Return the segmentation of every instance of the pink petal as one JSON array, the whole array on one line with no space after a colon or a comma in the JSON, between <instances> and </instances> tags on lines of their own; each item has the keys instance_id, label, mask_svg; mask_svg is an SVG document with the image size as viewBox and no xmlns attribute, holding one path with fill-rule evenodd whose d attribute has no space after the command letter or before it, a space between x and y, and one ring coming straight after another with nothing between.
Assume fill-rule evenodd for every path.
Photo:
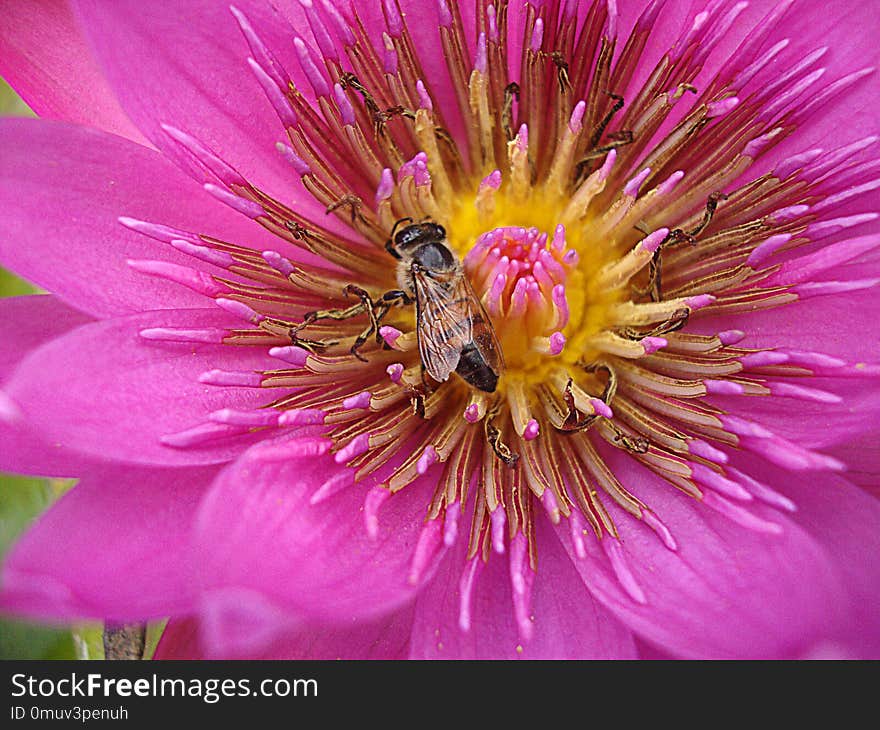
<instances>
[{"instance_id":1,"label":"pink petal","mask_svg":"<svg viewBox=\"0 0 880 730\"><path fill-rule=\"evenodd\" d=\"M826 635L828 625L837 626L846 613L839 603L843 588L838 574L821 545L791 519L756 505L747 507L754 515L782 526L782 534L775 535L744 528L681 493L623 453L604 447L602 453L613 472L661 517L677 542L678 552L668 550L651 530L610 504L621 537L623 553L636 584L643 590L647 602L641 605L630 598L618 582L601 546L593 539L584 540L588 555L578 560L566 524L556 530L592 595L638 634L664 650L684 658L768 658L789 656Z\"/></svg>"},{"instance_id":2,"label":"pink petal","mask_svg":"<svg viewBox=\"0 0 880 730\"><path fill-rule=\"evenodd\" d=\"M164 470L116 467L83 479L46 512L13 548L4 565L0 606L6 611L35 618L68 620L82 618L134 621L191 611L195 597L189 562L189 538L192 521L200 499L217 468Z\"/></svg>"},{"instance_id":3,"label":"pink petal","mask_svg":"<svg viewBox=\"0 0 880 730\"><path fill-rule=\"evenodd\" d=\"M843 589L837 599L844 620L835 624L829 615L824 634L816 644L834 645L854 658L880 658L880 621L876 609L880 602L880 560L875 559L880 553L880 500L866 494L838 475L825 474L809 480L791 479L788 473L774 466L752 461L749 472L762 482L774 485L798 506L793 518L822 548L833 563L843 585ZM874 479L875 488L880 470L876 469Z\"/></svg>"},{"instance_id":4,"label":"pink petal","mask_svg":"<svg viewBox=\"0 0 880 730\"><path fill-rule=\"evenodd\" d=\"M173 226L188 231L208 233L262 250L278 246L278 241L252 222L222 206L153 151L105 133L64 124L24 119L0 119L0 203L4 211L0 225L0 263L55 294L73 306L96 316L110 316L151 309L205 306L205 298L179 285L140 274L126 264L127 259L158 259L193 266L193 259L122 225L117 218L126 216ZM271 238L275 246L265 245Z\"/></svg>"},{"instance_id":5,"label":"pink petal","mask_svg":"<svg viewBox=\"0 0 880 730\"><path fill-rule=\"evenodd\" d=\"M68 3L60 0L31 0L27 2L8 3L3 9L3 22L0 26L0 74L40 117L87 125L146 144L146 140L123 112L103 75Z\"/></svg>"},{"instance_id":6,"label":"pink petal","mask_svg":"<svg viewBox=\"0 0 880 730\"><path fill-rule=\"evenodd\" d=\"M637 656L632 633L590 596L569 557L559 544L543 515L538 515L537 536L539 564L532 595L533 637L526 642L520 637L514 615L507 556L492 554L476 578L471 601L471 624L467 633L459 627L461 599L460 581L465 563L467 536L462 536L454 549L445 558L434 579L420 593L417 599L410 658L425 659L630 659Z\"/></svg>"},{"instance_id":7,"label":"pink petal","mask_svg":"<svg viewBox=\"0 0 880 730\"><path fill-rule=\"evenodd\" d=\"M377 480L372 476L313 506L308 501L324 481L340 473L345 467L336 465L329 454L321 457L291 457L283 461L264 461L259 454L266 446L255 446L220 474L200 510L195 533L195 562L200 566L198 579L202 592L200 611L212 654L257 653L301 623L325 623L344 627L354 621L369 621L408 601L417 589L406 580L432 485L426 481L414 483L385 502L378 514L380 535L372 540L365 531L363 507L366 494Z\"/></svg>"},{"instance_id":8,"label":"pink petal","mask_svg":"<svg viewBox=\"0 0 880 730\"><path fill-rule=\"evenodd\" d=\"M177 160L176 146L160 128L167 123L194 136L261 188L289 203L291 191L295 191L298 212L325 221L324 208L305 193L291 165L280 156L274 144L285 137L284 128L246 62L251 51L227 3L198 0L143 3L131 0L108 4L99 0L81 0L77 5L86 33L93 45L100 64L122 106L146 137ZM291 28L276 11L260 0L244 0L233 4L249 18L265 44L288 70L298 69ZM296 27L305 28L298 3L291 3L291 16L300 19Z\"/></svg>"},{"instance_id":9,"label":"pink petal","mask_svg":"<svg viewBox=\"0 0 880 730\"><path fill-rule=\"evenodd\" d=\"M0 355L0 387L27 354L41 345L90 320L86 315L68 307L52 295L36 295L0 299L0 341L3 345ZM56 445L44 441L18 418L0 418L0 441L4 445L0 452L0 469L9 472L35 474L50 476L77 476L96 465L91 460L68 452Z\"/></svg>"},{"instance_id":10,"label":"pink petal","mask_svg":"<svg viewBox=\"0 0 880 730\"><path fill-rule=\"evenodd\" d=\"M19 407L25 420L47 440L54 444L101 459L160 465L205 464L229 460L260 435L242 436L190 448L173 448L159 443L163 435L177 433L203 423L210 412L224 408L254 408L272 398L254 388L222 387L200 384L199 375L210 369L250 371L267 367L269 359L263 349L204 344L198 345L148 341L139 336L141 329L157 327L238 327L241 323L218 309L151 312L84 325L38 348L25 358L4 388L6 392Z\"/></svg>"},{"instance_id":11,"label":"pink petal","mask_svg":"<svg viewBox=\"0 0 880 730\"><path fill-rule=\"evenodd\" d=\"M413 607L408 606L395 613L370 621L357 621L337 628L319 627L307 627L278 637L262 651L221 658L289 660L364 660L371 659L394 660L407 658L412 622ZM197 619L172 619L167 625L154 655L154 659L187 659L220 658L206 653L200 642L200 627Z\"/></svg>"}]
</instances>

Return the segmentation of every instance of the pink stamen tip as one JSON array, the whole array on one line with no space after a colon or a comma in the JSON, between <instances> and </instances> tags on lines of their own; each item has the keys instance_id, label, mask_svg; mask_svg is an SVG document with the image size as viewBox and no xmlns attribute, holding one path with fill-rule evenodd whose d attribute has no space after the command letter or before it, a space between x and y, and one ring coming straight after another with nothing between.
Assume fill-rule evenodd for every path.
<instances>
[{"instance_id":1,"label":"pink stamen tip","mask_svg":"<svg viewBox=\"0 0 880 730\"><path fill-rule=\"evenodd\" d=\"M470 423L473 424L477 423L480 419L479 410L477 404L471 404L467 406L464 412L464 419Z\"/></svg>"},{"instance_id":2,"label":"pink stamen tip","mask_svg":"<svg viewBox=\"0 0 880 730\"><path fill-rule=\"evenodd\" d=\"M761 264L783 246L791 240L792 234L780 234L772 236L761 243L753 250L748 258L746 263L753 268Z\"/></svg>"},{"instance_id":3,"label":"pink stamen tip","mask_svg":"<svg viewBox=\"0 0 880 730\"><path fill-rule=\"evenodd\" d=\"M380 327L379 332L381 338L392 348L397 349L395 346L398 339L403 333L399 330L390 326L387 325Z\"/></svg>"},{"instance_id":4,"label":"pink stamen tip","mask_svg":"<svg viewBox=\"0 0 880 730\"><path fill-rule=\"evenodd\" d=\"M273 409L261 409L253 411L244 411L230 408L226 408L211 412L208 416L208 420L213 422L252 427L277 425L279 421L280 412Z\"/></svg>"},{"instance_id":5,"label":"pink stamen tip","mask_svg":"<svg viewBox=\"0 0 880 730\"><path fill-rule=\"evenodd\" d=\"M523 434L523 439L527 441L535 440L540 432L540 425L537 420L531 418L526 425Z\"/></svg>"},{"instance_id":6,"label":"pink stamen tip","mask_svg":"<svg viewBox=\"0 0 880 730\"><path fill-rule=\"evenodd\" d=\"M880 285L880 278L849 281L826 281L801 284L792 287L790 291L796 294L802 299L808 299L813 297L820 296L839 294L848 292L874 288Z\"/></svg>"},{"instance_id":7,"label":"pink stamen tip","mask_svg":"<svg viewBox=\"0 0 880 730\"><path fill-rule=\"evenodd\" d=\"M640 340L640 343L644 349L646 355L651 354L667 346L669 341L664 338L649 336Z\"/></svg>"},{"instance_id":8,"label":"pink stamen tip","mask_svg":"<svg viewBox=\"0 0 880 730\"><path fill-rule=\"evenodd\" d=\"M569 311L566 296L566 290L564 284L557 284L552 291L552 300L558 310L558 316L556 324L556 329L563 329L568 322L569 318Z\"/></svg>"},{"instance_id":9,"label":"pink stamen tip","mask_svg":"<svg viewBox=\"0 0 880 730\"><path fill-rule=\"evenodd\" d=\"M446 0L438 0L438 6L439 24L444 27L450 27L453 22L453 17Z\"/></svg>"},{"instance_id":10,"label":"pink stamen tip","mask_svg":"<svg viewBox=\"0 0 880 730\"><path fill-rule=\"evenodd\" d=\"M309 500L309 504L313 506L328 499L354 483L354 478L352 470L345 470L335 474L325 481L312 495Z\"/></svg>"},{"instance_id":11,"label":"pink stamen tip","mask_svg":"<svg viewBox=\"0 0 880 730\"><path fill-rule=\"evenodd\" d=\"M417 462L416 469L418 474L423 475L438 461L438 454L432 445L427 445Z\"/></svg>"},{"instance_id":12,"label":"pink stamen tip","mask_svg":"<svg viewBox=\"0 0 880 730\"><path fill-rule=\"evenodd\" d=\"M577 265L579 261L579 256L576 250L570 248L563 257L563 263L570 267L578 266Z\"/></svg>"},{"instance_id":13,"label":"pink stamen tip","mask_svg":"<svg viewBox=\"0 0 880 730\"><path fill-rule=\"evenodd\" d=\"M617 9L616 0L606 0L607 4L607 16L604 31L604 36L607 38L612 39L616 38L617 32L618 9Z\"/></svg>"},{"instance_id":14,"label":"pink stamen tip","mask_svg":"<svg viewBox=\"0 0 880 730\"><path fill-rule=\"evenodd\" d=\"M688 447L689 453L719 464L724 464L728 463L729 459L726 453L712 446L706 442L700 439L695 438L688 441Z\"/></svg>"},{"instance_id":15,"label":"pink stamen tip","mask_svg":"<svg viewBox=\"0 0 880 730\"><path fill-rule=\"evenodd\" d=\"M184 343L195 343L218 344L222 343L227 334L226 330L215 328L196 329L174 328L147 328L139 331L139 336L144 339L152 341L162 341Z\"/></svg>"},{"instance_id":16,"label":"pink stamen tip","mask_svg":"<svg viewBox=\"0 0 880 730\"><path fill-rule=\"evenodd\" d=\"M748 142L742 151L742 155L753 159L758 157L765 149L769 147L782 131L782 129L777 127L769 132L753 139Z\"/></svg>"},{"instance_id":17,"label":"pink stamen tip","mask_svg":"<svg viewBox=\"0 0 880 730\"><path fill-rule=\"evenodd\" d=\"M816 148L790 157L777 164L773 171L775 177L781 180L785 180L794 173L803 171L810 163L823 154L824 150L820 148Z\"/></svg>"},{"instance_id":18,"label":"pink stamen tip","mask_svg":"<svg viewBox=\"0 0 880 730\"><path fill-rule=\"evenodd\" d=\"M161 128L169 137L182 146L204 167L208 170L227 186L234 184L242 185L246 182L239 173L216 155L196 138L172 126L162 123Z\"/></svg>"},{"instance_id":19,"label":"pink stamen tip","mask_svg":"<svg viewBox=\"0 0 880 730\"><path fill-rule=\"evenodd\" d=\"M258 324L266 318L247 305L242 302L235 300L223 298L217 298L215 301L217 305L226 311L242 319L253 324Z\"/></svg>"},{"instance_id":20,"label":"pink stamen tip","mask_svg":"<svg viewBox=\"0 0 880 730\"><path fill-rule=\"evenodd\" d=\"M410 585L416 586L425 574L427 569L437 552L442 540L442 527L438 519L432 519L422 527L413 553L407 580Z\"/></svg>"},{"instance_id":21,"label":"pink stamen tip","mask_svg":"<svg viewBox=\"0 0 880 730\"><path fill-rule=\"evenodd\" d=\"M382 34L384 51L383 56L383 72L390 75L396 75L398 71L398 55L392 39L388 34L383 32Z\"/></svg>"},{"instance_id":22,"label":"pink stamen tip","mask_svg":"<svg viewBox=\"0 0 880 730\"><path fill-rule=\"evenodd\" d=\"M199 293L212 298L227 291L226 287L220 284L210 275L202 271L164 261L146 260L129 260L125 263L132 269L144 274L161 278L187 287Z\"/></svg>"},{"instance_id":23,"label":"pink stamen tip","mask_svg":"<svg viewBox=\"0 0 880 730\"><path fill-rule=\"evenodd\" d=\"M716 301L716 297L709 294L703 294L685 299L685 305L692 310L697 310L710 305Z\"/></svg>"},{"instance_id":24,"label":"pink stamen tip","mask_svg":"<svg viewBox=\"0 0 880 730\"><path fill-rule=\"evenodd\" d=\"M455 543L458 532L459 519L461 515L461 509L459 504L455 503L448 506L445 513L445 517L443 535L443 544L447 547L452 547Z\"/></svg>"},{"instance_id":25,"label":"pink stamen tip","mask_svg":"<svg viewBox=\"0 0 880 730\"><path fill-rule=\"evenodd\" d=\"M550 519L554 524L558 524L560 520L560 510L555 496L550 489L545 489L540 498L542 504Z\"/></svg>"},{"instance_id":26,"label":"pink stamen tip","mask_svg":"<svg viewBox=\"0 0 880 730\"><path fill-rule=\"evenodd\" d=\"M602 181L607 180L608 177L616 161L617 155L616 149L612 149L607 154L602 166L599 171L598 179Z\"/></svg>"},{"instance_id":27,"label":"pink stamen tip","mask_svg":"<svg viewBox=\"0 0 880 730\"><path fill-rule=\"evenodd\" d=\"M640 242L640 246L645 252L653 253L657 251L661 244L666 238L669 232L669 228L660 228L650 234Z\"/></svg>"},{"instance_id":28,"label":"pink stamen tip","mask_svg":"<svg viewBox=\"0 0 880 730\"><path fill-rule=\"evenodd\" d=\"M539 52L543 43L544 25L542 18L536 18L530 42L530 50L533 54Z\"/></svg>"},{"instance_id":29,"label":"pink stamen tip","mask_svg":"<svg viewBox=\"0 0 880 730\"><path fill-rule=\"evenodd\" d=\"M171 227L160 224L152 223L125 216L120 216L117 219L120 224L130 229L159 241L166 243L171 243L176 239L181 239L193 244L200 244L201 240L197 235L190 233Z\"/></svg>"},{"instance_id":30,"label":"pink stamen tip","mask_svg":"<svg viewBox=\"0 0 880 730\"><path fill-rule=\"evenodd\" d=\"M284 410L278 420L279 425L284 426L303 426L322 425L325 421L326 417L326 413L322 410L310 408Z\"/></svg>"},{"instance_id":31,"label":"pink stamen tip","mask_svg":"<svg viewBox=\"0 0 880 730\"><path fill-rule=\"evenodd\" d=\"M391 496L391 492L385 488L378 486L372 488L367 494L364 501L364 518L366 531L370 539L377 539L379 530L378 513L381 507Z\"/></svg>"},{"instance_id":32,"label":"pink stamen tip","mask_svg":"<svg viewBox=\"0 0 880 730\"><path fill-rule=\"evenodd\" d=\"M741 384L731 381L707 379L704 383L707 393L713 395L741 395L745 392L744 388Z\"/></svg>"},{"instance_id":33,"label":"pink stamen tip","mask_svg":"<svg viewBox=\"0 0 880 730\"><path fill-rule=\"evenodd\" d=\"M383 0L383 7L386 20L390 33L398 38L403 30L403 19L394 0Z\"/></svg>"},{"instance_id":34,"label":"pink stamen tip","mask_svg":"<svg viewBox=\"0 0 880 730\"><path fill-rule=\"evenodd\" d=\"M707 106L706 118L711 119L723 116L729 113L739 105L740 101L738 97L731 97L718 101L709 103Z\"/></svg>"},{"instance_id":35,"label":"pink stamen tip","mask_svg":"<svg viewBox=\"0 0 880 730\"><path fill-rule=\"evenodd\" d=\"M651 168L646 168L641 171L624 186L624 195L630 197L634 198L638 196L640 188L645 181L651 174Z\"/></svg>"},{"instance_id":36,"label":"pink stamen tip","mask_svg":"<svg viewBox=\"0 0 880 730\"><path fill-rule=\"evenodd\" d=\"M683 178L686 175L684 171L679 170L674 172L664 181L658 186L658 195L665 195L671 192Z\"/></svg>"},{"instance_id":37,"label":"pink stamen tip","mask_svg":"<svg viewBox=\"0 0 880 730\"><path fill-rule=\"evenodd\" d=\"M369 434L361 434L356 437L348 444L334 455L334 461L338 464L343 464L368 451L369 447Z\"/></svg>"},{"instance_id":38,"label":"pink stamen tip","mask_svg":"<svg viewBox=\"0 0 880 730\"><path fill-rule=\"evenodd\" d=\"M372 397L372 393L368 391L364 391L353 396L351 396L343 400L342 407L349 410L360 409L369 409Z\"/></svg>"},{"instance_id":39,"label":"pink stamen tip","mask_svg":"<svg viewBox=\"0 0 880 730\"><path fill-rule=\"evenodd\" d=\"M394 363L386 367L386 372L393 383L399 384L404 371L404 367L402 363Z\"/></svg>"},{"instance_id":40,"label":"pink stamen tip","mask_svg":"<svg viewBox=\"0 0 880 730\"><path fill-rule=\"evenodd\" d=\"M272 357L294 365L298 367L304 366L310 354L307 350L295 345L283 346L273 347L269 349L268 354Z\"/></svg>"},{"instance_id":41,"label":"pink stamen tip","mask_svg":"<svg viewBox=\"0 0 880 730\"><path fill-rule=\"evenodd\" d=\"M313 59L309 48L299 36L294 37L294 45L298 58L299 64L309 83L317 97L330 97L330 88L326 80Z\"/></svg>"},{"instance_id":42,"label":"pink stamen tip","mask_svg":"<svg viewBox=\"0 0 880 730\"><path fill-rule=\"evenodd\" d=\"M753 501L752 495L740 485L736 482L720 474L703 464L688 462L694 480L705 487L710 488L726 496L739 501Z\"/></svg>"},{"instance_id":43,"label":"pink stamen tip","mask_svg":"<svg viewBox=\"0 0 880 730\"><path fill-rule=\"evenodd\" d=\"M286 277L287 277L296 270L290 261L285 258L275 251L269 250L262 252L261 256L271 267Z\"/></svg>"},{"instance_id":44,"label":"pink stamen tip","mask_svg":"<svg viewBox=\"0 0 880 730\"><path fill-rule=\"evenodd\" d=\"M581 132L583 125L583 119L586 107L586 102L581 99L575 106L571 114L568 126L570 131L574 136Z\"/></svg>"},{"instance_id":45,"label":"pink stamen tip","mask_svg":"<svg viewBox=\"0 0 880 730\"><path fill-rule=\"evenodd\" d=\"M728 346L736 344L745 338L745 332L738 330L728 330L721 332L717 335L723 346Z\"/></svg>"},{"instance_id":46,"label":"pink stamen tip","mask_svg":"<svg viewBox=\"0 0 880 730\"><path fill-rule=\"evenodd\" d=\"M260 387L262 383L262 376L260 373L243 371L227 371L216 369L212 369L201 374L198 379L200 383L208 385L242 387Z\"/></svg>"},{"instance_id":47,"label":"pink stamen tip","mask_svg":"<svg viewBox=\"0 0 880 730\"><path fill-rule=\"evenodd\" d=\"M610 406L600 399L596 398L591 398L589 401L593 408L595 413L607 419L612 419L614 414Z\"/></svg>"},{"instance_id":48,"label":"pink stamen tip","mask_svg":"<svg viewBox=\"0 0 880 730\"><path fill-rule=\"evenodd\" d=\"M478 38L476 54L474 65L474 70L481 74L486 75L488 70L487 47L487 41L486 34L481 32Z\"/></svg>"},{"instance_id":49,"label":"pink stamen tip","mask_svg":"<svg viewBox=\"0 0 880 730\"><path fill-rule=\"evenodd\" d=\"M503 554L505 551L505 538L506 516L504 508L499 505L490 514L490 525L492 548L496 554Z\"/></svg>"},{"instance_id":50,"label":"pink stamen tip","mask_svg":"<svg viewBox=\"0 0 880 730\"><path fill-rule=\"evenodd\" d=\"M517 148L523 152L527 151L529 140L529 133L527 124L523 123L520 127L517 134L516 139Z\"/></svg>"},{"instance_id":51,"label":"pink stamen tip","mask_svg":"<svg viewBox=\"0 0 880 730\"><path fill-rule=\"evenodd\" d=\"M298 118L290 103L282 90L288 88L288 82L280 78L276 80L268 70L253 58L248 57L247 62L263 91L285 128L289 129L294 128L298 125Z\"/></svg>"},{"instance_id":52,"label":"pink stamen tip","mask_svg":"<svg viewBox=\"0 0 880 730\"><path fill-rule=\"evenodd\" d=\"M342 121L343 125L350 126L354 126L356 121L354 110L345 92L340 84L336 82L333 89L334 99Z\"/></svg>"},{"instance_id":53,"label":"pink stamen tip","mask_svg":"<svg viewBox=\"0 0 880 730\"><path fill-rule=\"evenodd\" d=\"M311 173L309 165L300 157L296 153L291 147L281 142L276 142L276 148L287 162L292 165L296 173L301 177Z\"/></svg>"},{"instance_id":54,"label":"pink stamen tip","mask_svg":"<svg viewBox=\"0 0 880 730\"><path fill-rule=\"evenodd\" d=\"M252 219L256 219L265 215L263 208L256 202L242 198L237 195L215 185L207 182L203 187L211 196L233 209Z\"/></svg>"},{"instance_id":55,"label":"pink stamen tip","mask_svg":"<svg viewBox=\"0 0 880 730\"><path fill-rule=\"evenodd\" d=\"M500 170L496 169L482 180L479 187L480 190L490 188L497 191L500 187L502 182L502 175Z\"/></svg>"},{"instance_id":56,"label":"pink stamen tip","mask_svg":"<svg viewBox=\"0 0 880 730\"><path fill-rule=\"evenodd\" d=\"M388 168L384 168L381 175L375 198L377 208L382 202L391 198L394 187L394 180L392 171Z\"/></svg>"},{"instance_id":57,"label":"pink stamen tip","mask_svg":"<svg viewBox=\"0 0 880 730\"><path fill-rule=\"evenodd\" d=\"M183 431L162 435L159 440L162 445L174 448L188 448L195 447L221 439L246 433L249 429L241 426L232 426L227 424L205 423Z\"/></svg>"},{"instance_id":58,"label":"pink stamen tip","mask_svg":"<svg viewBox=\"0 0 880 730\"><path fill-rule=\"evenodd\" d=\"M818 389L804 387L789 383L779 382L771 382L766 384L772 394L781 397L789 397L818 403L833 404L842 402L843 398L836 394Z\"/></svg>"},{"instance_id":59,"label":"pink stamen tip","mask_svg":"<svg viewBox=\"0 0 880 730\"><path fill-rule=\"evenodd\" d=\"M650 510L642 509L642 515L643 521L656 533L663 543L665 547L671 551L676 552L678 548L677 544L667 526Z\"/></svg>"},{"instance_id":60,"label":"pink stamen tip","mask_svg":"<svg viewBox=\"0 0 880 730\"><path fill-rule=\"evenodd\" d=\"M566 343L566 337L560 332L555 332L549 337L550 345L550 353L552 356L556 356L562 353Z\"/></svg>"},{"instance_id":61,"label":"pink stamen tip","mask_svg":"<svg viewBox=\"0 0 880 730\"><path fill-rule=\"evenodd\" d=\"M749 353L739 358L739 361L745 369L753 368L757 368L782 364L788 362L789 358L786 353L774 351L758 351L760 352Z\"/></svg>"},{"instance_id":62,"label":"pink stamen tip","mask_svg":"<svg viewBox=\"0 0 880 730\"><path fill-rule=\"evenodd\" d=\"M613 537L605 536L600 542L620 585L631 599L641 605L647 604L647 599L642 589L635 579L627 562L625 554L619 540Z\"/></svg>"},{"instance_id":63,"label":"pink stamen tip","mask_svg":"<svg viewBox=\"0 0 880 730\"><path fill-rule=\"evenodd\" d=\"M776 223L786 222L797 218L807 213L810 209L810 205L801 204L782 208L770 214L770 219Z\"/></svg>"},{"instance_id":64,"label":"pink stamen tip","mask_svg":"<svg viewBox=\"0 0 880 730\"><path fill-rule=\"evenodd\" d=\"M419 79L416 84L416 87L419 98L420 107L428 111L433 111L433 105L429 95L422 81Z\"/></svg>"},{"instance_id":65,"label":"pink stamen tip","mask_svg":"<svg viewBox=\"0 0 880 730\"><path fill-rule=\"evenodd\" d=\"M781 534L784 530L779 524L767 521L758 517L745 508L730 502L713 491L706 491L703 496L702 503L718 512L732 521L742 526L757 532L772 534Z\"/></svg>"},{"instance_id":66,"label":"pink stamen tip","mask_svg":"<svg viewBox=\"0 0 880 730\"><path fill-rule=\"evenodd\" d=\"M566 239L566 230L564 225L558 224L554 230L553 240L552 238L551 248L555 251L560 253L565 250L567 244Z\"/></svg>"}]
</instances>

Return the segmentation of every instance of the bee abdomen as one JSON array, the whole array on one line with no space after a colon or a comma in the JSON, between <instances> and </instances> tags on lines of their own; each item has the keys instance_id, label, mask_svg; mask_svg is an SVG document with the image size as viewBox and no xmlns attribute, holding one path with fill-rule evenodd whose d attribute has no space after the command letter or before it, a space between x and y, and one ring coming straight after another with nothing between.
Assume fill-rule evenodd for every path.
<instances>
[{"instance_id":1,"label":"bee abdomen","mask_svg":"<svg viewBox=\"0 0 880 730\"><path fill-rule=\"evenodd\" d=\"M456 371L459 376L473 387L485 392L495 392L498 380L498 376L489 366L481 353L474 343L469 343L462 349Z\"/></svg>"}]
</instances>

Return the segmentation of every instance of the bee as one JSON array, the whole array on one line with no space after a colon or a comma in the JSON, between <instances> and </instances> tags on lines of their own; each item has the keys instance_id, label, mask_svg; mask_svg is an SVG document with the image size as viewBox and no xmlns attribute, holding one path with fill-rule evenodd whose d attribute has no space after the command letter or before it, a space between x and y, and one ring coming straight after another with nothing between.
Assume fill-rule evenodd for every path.
<instances>
[{"instance_id":1,"label":"bee","mask_svg":"<svg viewBox=\"0 0 880 730\"><path fill-rule=\"evenodd\" d=\"M504 368L502 352L492 323L467 277L461 263L450 248L444 227L431 221L415 224L408 218L399 221L385 247L397 260L397 285L410 301L415 300L418 346L425 372L436 381L445 382L453 371L474 388L489 393L494 392ZM410 223L397 231L398 224L409 219Z\"/></svg>"}]
</instances>

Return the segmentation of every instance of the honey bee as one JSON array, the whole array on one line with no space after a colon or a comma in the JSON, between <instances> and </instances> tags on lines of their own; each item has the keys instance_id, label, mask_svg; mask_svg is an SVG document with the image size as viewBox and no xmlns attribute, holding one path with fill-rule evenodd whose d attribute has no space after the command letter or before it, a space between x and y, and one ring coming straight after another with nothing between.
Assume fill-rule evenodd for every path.
<instances>
[{"instance_id":1,"label":"honey bee","mask_svg":"<svg viewBox=\"0 0 880 730\"><path fill-rule=\"evenodd\" d=\"M453 371L474 388L489 393L494 392L504 367L502 352L492 324L455 254L450 249L444 228L436 223L426 222L415 224L411 222L397 231L397 225L385 247L397 260L397 284L407 298L415 301L418 345L423 366L429 376L439 382L445 382Z\"/></svg>"}]
</instances>

